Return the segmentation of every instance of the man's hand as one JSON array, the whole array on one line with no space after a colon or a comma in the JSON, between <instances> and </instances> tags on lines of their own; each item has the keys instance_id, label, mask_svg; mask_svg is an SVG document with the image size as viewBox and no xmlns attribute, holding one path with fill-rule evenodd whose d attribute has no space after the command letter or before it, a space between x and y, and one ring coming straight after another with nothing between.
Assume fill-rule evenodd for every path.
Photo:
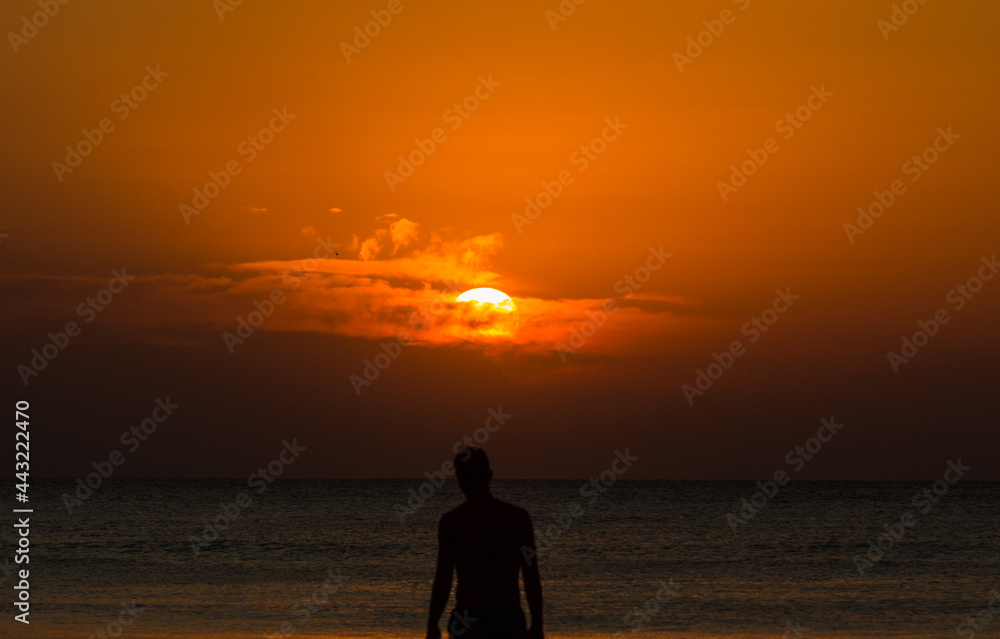
<instances>
[{"instance_id":1,"label":"man's hand","mask_svg":"<svg viewBox=\"0 0 1000 639\"><path fill-rule=\"evenodd\" d=\"M527 634L527 639L544 639L544 635L542 627L539 625L532 624L532 626L528 629Z\"/></svg>"},{"instance_id":2,"label":"man's hand","mask_svg":"<svg viewBox=\"0 0 1000 639\"><path fill-rule=\"evenodd\" d=\"M426 635L426 639L441 639L441 632L437 625L432 626L428 626Z\"/></svg>"}]
</instances>

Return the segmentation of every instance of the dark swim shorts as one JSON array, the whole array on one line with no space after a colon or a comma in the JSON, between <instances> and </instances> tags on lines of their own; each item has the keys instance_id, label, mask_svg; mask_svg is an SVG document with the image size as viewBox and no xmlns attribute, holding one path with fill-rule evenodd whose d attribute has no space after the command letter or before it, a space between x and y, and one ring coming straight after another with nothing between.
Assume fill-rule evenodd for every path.
<instances>
[{"instance_id":1,"label":"dark swim shorts","mask_svg":"<svg viewBox=\"0 0 1000 639\"><path fill-rule=\"evenodd\" d=\"M450 639L525 639L527 632L526 618L522 609L519 607L506 609L456 608L451 613L448 624L448 631Z\"/></svg>"}]
</instances>

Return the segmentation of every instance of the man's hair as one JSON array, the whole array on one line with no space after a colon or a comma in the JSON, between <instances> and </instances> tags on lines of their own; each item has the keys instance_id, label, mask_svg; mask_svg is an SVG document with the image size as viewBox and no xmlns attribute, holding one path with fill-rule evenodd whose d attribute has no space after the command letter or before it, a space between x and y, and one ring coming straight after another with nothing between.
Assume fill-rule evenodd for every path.
<instances>
[{"instance_id":1,"label":"man's hair","mask_svg":"<svg viewBox=\"0 0 1000 639\"><path fill-rule=\"evenodd\" d=\"M475 447L470 447L462 450L456 455L454 463L456 475L462 481L467 484L473 484L488 481L491 473L488 459L486 453L481 448Z\"/></svg>"}]
</instances>

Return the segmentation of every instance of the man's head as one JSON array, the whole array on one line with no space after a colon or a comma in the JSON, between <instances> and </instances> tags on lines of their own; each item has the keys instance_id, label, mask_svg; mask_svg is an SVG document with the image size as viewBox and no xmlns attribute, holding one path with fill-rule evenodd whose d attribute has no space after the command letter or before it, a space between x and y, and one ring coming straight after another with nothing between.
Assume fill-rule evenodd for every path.
<instances>
[{"instance_id":1,"label":"man's head","mask_svg":"<svg viewBox=\"0 0 1000 639\"><path fill-rule=\"evenodd\" d=\"M456 455L454 463L456 475L460 486L464 493L469 497L470 492L477 492L487 489L493 475L489 465L489 461L485 452L481 448L471 447L462 450Z\"/></svg>"}]
</instances>

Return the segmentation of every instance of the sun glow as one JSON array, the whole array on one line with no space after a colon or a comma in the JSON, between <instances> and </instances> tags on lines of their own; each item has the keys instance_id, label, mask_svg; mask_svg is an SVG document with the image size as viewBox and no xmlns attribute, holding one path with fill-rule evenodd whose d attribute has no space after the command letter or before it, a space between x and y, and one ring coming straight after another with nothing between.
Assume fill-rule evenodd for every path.
<instances>
[{"instance_id":1,"label":"sun glow","mask_svg":"<svg viewBox=\"0 0 1000 639\"><path fill-rule=\"evenodd\" d=\"M457 297L456 301L461 302L475 302L479 305L487 303L493 304L496 308L507 308L513 311L513 301L508 295L496 289L490 288L475 288L464 292Z\"/></svg>"},{"instance_id":2,"label":"sun glow","mask_svg":"<svg viewBox=\"0 0 1000 639\"><path fill-rule=\"evenodd\" d=\"M476 288L464 292L456 298L456 302L464 302L461 314L462 325L466 328L466 337L472 338L485 336L490 337L510 337L516 332L518 324L518 315L516 307L512 299L501 291L491 288Z\"/></svg>"}]
</instances>

